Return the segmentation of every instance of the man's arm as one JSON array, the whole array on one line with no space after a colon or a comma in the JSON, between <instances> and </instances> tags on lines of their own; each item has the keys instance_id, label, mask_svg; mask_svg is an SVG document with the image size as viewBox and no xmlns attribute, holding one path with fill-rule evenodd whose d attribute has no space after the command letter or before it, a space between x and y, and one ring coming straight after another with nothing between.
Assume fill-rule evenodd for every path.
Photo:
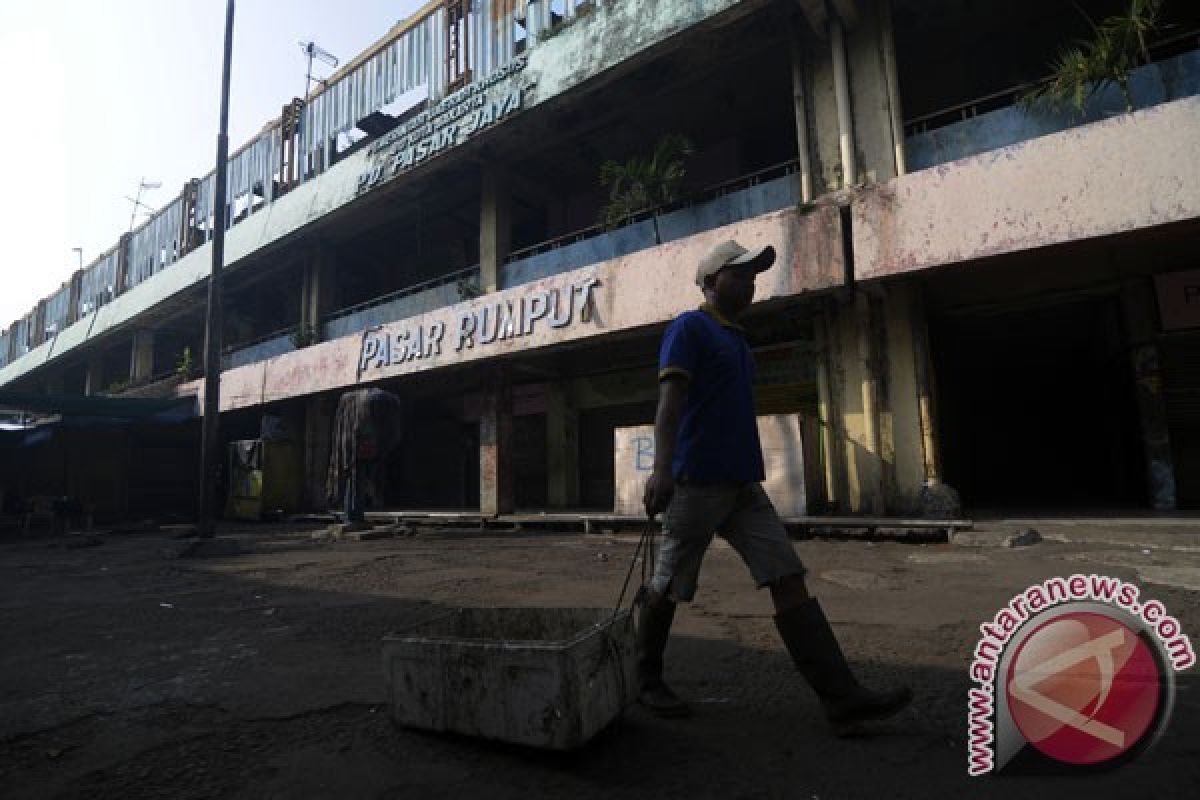
<instances>
[{"instance_id":1,"label":"man's arm","mask_svg":"<svg viewBox=\"0 0 1200 800\"><path fill-rule=\"evenodd\" d=\"M655 460L652 474L646 485L643 499L647 515L651 518L667 508L674 490L674 481L672 471L673 456L682 414L686 401L688 386L688 379L683 374L673 374L665 377L660 381L658 402L655 421Z\"/></svg>"}]
</instances>

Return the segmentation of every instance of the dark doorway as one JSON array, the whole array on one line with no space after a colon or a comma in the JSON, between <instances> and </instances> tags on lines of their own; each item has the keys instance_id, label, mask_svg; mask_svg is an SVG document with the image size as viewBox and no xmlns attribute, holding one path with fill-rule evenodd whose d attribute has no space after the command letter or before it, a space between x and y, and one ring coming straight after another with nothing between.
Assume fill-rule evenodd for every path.
<instances>
[{"instance_id":1,"label":"dark doorway","mask_svg":"<svg viewBox=\"0 0 1200 800\"><path fill-rule=\"evenodd\" d=\"M1163 380L1163 388L1176 488L1177 507L1181 509L1200 509L1200 331L1165 335L1159 339Z\"/></svg>"},{"instance_id":2,"label":"dark doorway","mask_svg":"<svg viewBox=\"0 0 1200 800\"><path fill-rule=\"evenodd\" d=\"M477 424L464 424L454 404L436 401L412 399L406 405L406 418L404 432L399 445L390 455L385 463L379 508L416 510L460 510L478 508L478 445Z\"/></svg>"},{"instance_id":3,"label":"dark doorway","mask_svg":"<svg viewBox=\"0 0 1200 800\"><path fill-rule=\"evenodd\" d=\"M612 512L615 504L614 432L617 428L648 424L654 421L655 403L636 403L584 410L580 413L579 428L580 504L585 508Z\"/></svg>"},{"instance_id":4,"label":"dark doorway","mask_svg":"<svg viewBox=\"0 0 1200 800\"><path fill-rule=\"evenodd\" d=\"M938 422L947 481L960 491L969 507L1046 509L1143 506L1147 504L1132 374L1114 299L1086 299L1029 309L953 314L930 320L938 388Z\"/></svg>"}]
</instances>

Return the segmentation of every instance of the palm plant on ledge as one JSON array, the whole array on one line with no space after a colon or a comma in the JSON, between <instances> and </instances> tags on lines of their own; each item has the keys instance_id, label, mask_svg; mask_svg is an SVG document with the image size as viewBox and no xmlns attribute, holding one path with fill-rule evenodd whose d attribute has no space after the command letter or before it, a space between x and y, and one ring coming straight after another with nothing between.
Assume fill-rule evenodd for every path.
<instances>
[{"instance_id":1,"label":"palm plant on ledge","mask_svg":"<svg viewBox=\"0 0 1200 800\"><path fill-rule=\"evenodd\" d=\"M694 148L688 139L678 134L667 134L661 138L650 156L633 156L623 163L610 160L601 165L599 178L601 185L610 188L609 201L602 209L602 222L609 230L618 227L637 213L672 203L678 199L679 190L686 173L686 159L694 153ZM653 219L656 244L662 244L656 215Z\"/></svg>"},{"instance_id":2,"label":"palm plant on ledge","mask_svg":"<svg viewBox=\"0 0 1200 800\"><path fill-rule=\"evenodd\" d=\"M1128 112L1133 110L1134 104L1129 84L1132 73L1140 64L1149 61L1147 39L1161 27L1160 20L1164 0L1128 0L1127 11L1106 18L1097 24L1080 9L1093 31L1092 37L1062 50L1054 62L1051 77L1043 84L1025 94L1021 99L1022 105L1029 111L1046 108L1052 111L1070 110L1073 114L1081 116L1094 95L1112 84L1120 88Z\"/></svg>"}]
</instances>

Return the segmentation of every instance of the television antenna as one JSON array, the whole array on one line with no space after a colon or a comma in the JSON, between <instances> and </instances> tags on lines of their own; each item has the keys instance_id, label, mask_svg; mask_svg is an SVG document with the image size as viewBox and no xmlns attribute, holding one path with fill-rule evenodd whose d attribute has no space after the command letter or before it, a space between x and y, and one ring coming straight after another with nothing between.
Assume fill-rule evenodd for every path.
<instances>
[{"instance_id":1,"label":"television antenna","mask_svg":"<svg viewBox=\"0 0 1200 800\"><path fill-rule=\"evenodd\" d=\"M306 104L313 79L312 68L314 58L332 68L337 68L339 61L335 56L311 41L303 42L297 42L307 56L308 62L306 77L306 88L303 96ZM326 80L318 78L320 82L325 86Z\"/></svg>"},{"instance_id":2,"label":"television antenna","mask_svg":"<svg viewBox=\"0 0 1200 800\"><path fill-rule=\"evenodd\" d=\"M154 209L142 202L143 191L161 188L161 182L157 181L148 181L143 177L139 183L135 197L124 196L129 201L133 204L129 228L131 232L134 226L139 208L144 209L147 214L152 214Z\"/></svg>"}]
</instances>

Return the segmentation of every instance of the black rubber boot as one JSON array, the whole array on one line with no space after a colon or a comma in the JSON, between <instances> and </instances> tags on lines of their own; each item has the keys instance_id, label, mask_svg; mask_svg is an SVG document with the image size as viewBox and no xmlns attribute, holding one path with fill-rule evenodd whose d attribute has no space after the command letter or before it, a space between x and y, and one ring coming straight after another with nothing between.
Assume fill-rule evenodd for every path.
<instances>
[{"instance_id":1,"label":"black rubber boot","mask_svg":"<svg viewBox=\"0 0 1200 800\"><path fill-rule=\"evenodd\" d=\"M775 615L776 626L798 670L806 679L820 698L833 731L838 736L847 736L860 732L862 723L886 718L898 713L912 701L912 691L906 687L882 692L871 691L860 685L850 670L835 636L817 600L810 598L802 604Z\"/></svg>"},{"instance_id":2,"label":"black rubber boot","mask_svg":"<svg viewBox=\"0 0 1200 800\"><path fill-rule=\"evenodd\" d=\"M637 604L637 632L639 687L639 703L658 716L672 718L686 717L691 715L691 708L673 692L663 681L663 657L676 607L674 603L662 597L654 606L642 596Z\"/></svg>"}]
</instances>

